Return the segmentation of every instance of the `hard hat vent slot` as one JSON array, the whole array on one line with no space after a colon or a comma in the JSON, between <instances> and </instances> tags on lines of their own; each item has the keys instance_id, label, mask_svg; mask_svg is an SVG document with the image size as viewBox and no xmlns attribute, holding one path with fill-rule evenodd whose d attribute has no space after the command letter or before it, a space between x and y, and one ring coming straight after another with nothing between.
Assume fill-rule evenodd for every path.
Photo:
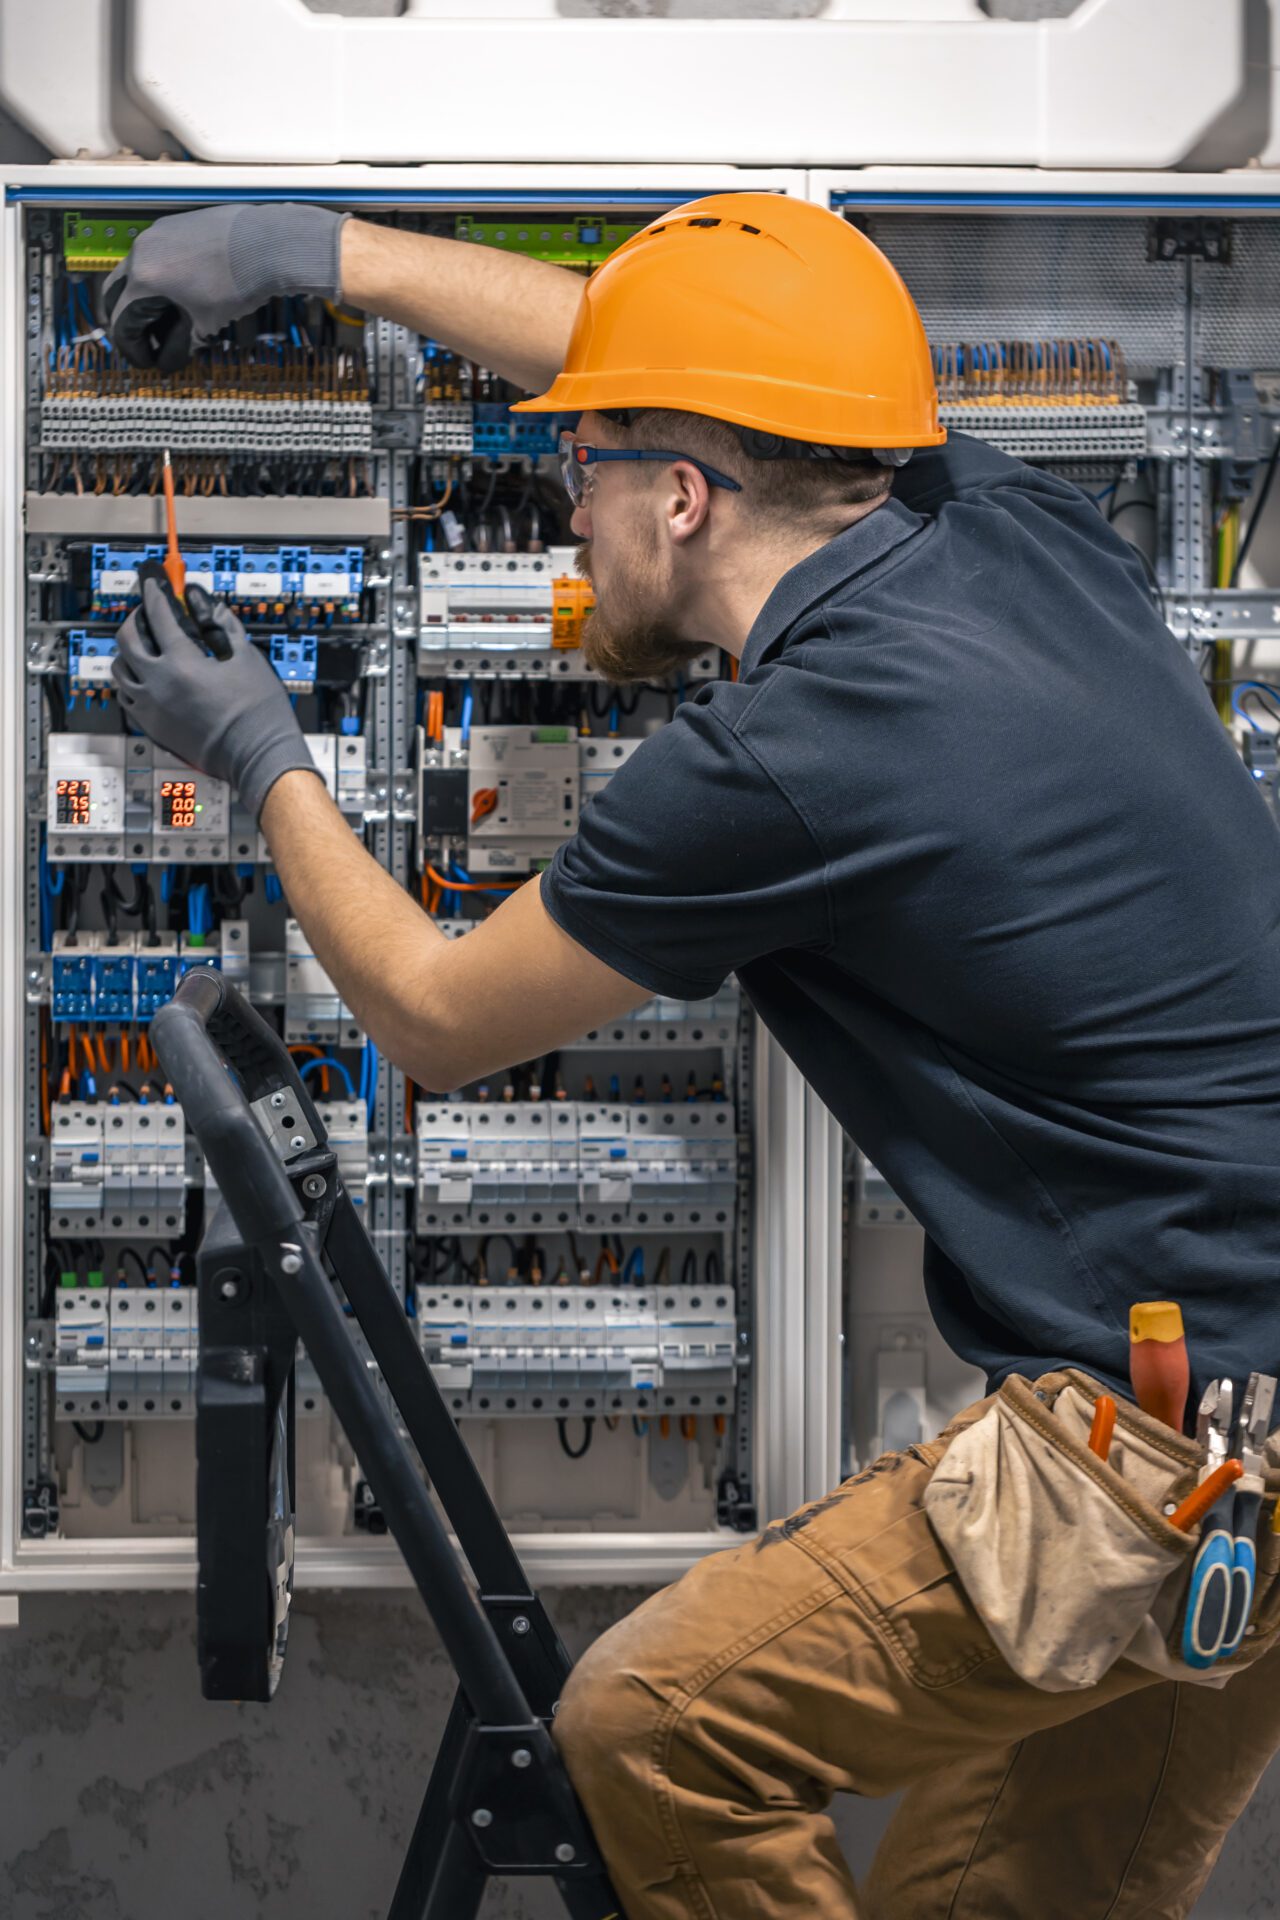
<instances>
[{"instance_id":1,"label":"hard hat vent slot","mask_svg":"<svg viewBox=\"0 0 1280 1920\"><path fill-rule=\"evenodd\" d=\"M721 224L719 217L697 217L690 219L687 223L688 227L707 228L714 228Z\"/></svg>"}]
</instances>

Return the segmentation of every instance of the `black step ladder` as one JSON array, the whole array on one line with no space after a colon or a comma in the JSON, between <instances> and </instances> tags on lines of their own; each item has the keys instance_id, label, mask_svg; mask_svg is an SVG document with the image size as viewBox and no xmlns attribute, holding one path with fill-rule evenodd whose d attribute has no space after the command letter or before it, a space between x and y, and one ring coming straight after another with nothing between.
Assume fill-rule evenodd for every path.
<instances>
[{"instance_id":1,"label":"black step ladder","mask_svg":"<svg viewBox=\"0 0 1280 1920\"><path fill-rule=\"evenodd\" d=\"M197 1413L198 1654L205 1698L266 1701L276 1692L285 1654L293 1568L295 1356L301 1338L458 1675L458 1688L393 1901L388 1920L474 1920L490 1878L544 1875L555 1882L571 1920L623 1920L602 1861L548 1728L572 1663L527 1577L419 1347L414 1330L342 1183L322 1122L281 1038L217 972L199 968L187 974L151 1026L154 1046L225 1203L211 1210L198 1254L199 1338ZM400 1435L407 1430L421 1468Z\"/></svg>"}]
</instances>

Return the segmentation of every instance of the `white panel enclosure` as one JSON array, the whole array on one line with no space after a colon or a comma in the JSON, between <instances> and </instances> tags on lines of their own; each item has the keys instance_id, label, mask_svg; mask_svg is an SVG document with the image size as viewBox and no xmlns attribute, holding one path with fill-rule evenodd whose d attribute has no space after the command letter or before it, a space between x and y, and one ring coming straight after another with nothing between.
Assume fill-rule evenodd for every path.
<instances>
[{"instance_id":1,"label":"white panel enclosure","mask_svg":"<svg viewBox=\"0 0 1280 1920\"><path fill-rule=\"evenodd\" d=\"M110 157L126 135L115 96L126 91L198 158L223 162L487 160L641 162L653 156L750 164L974 163L1157 168L1179 164L1243 90L1246 0L1089 0L1070 18L1030 23L989 20L967 7L880 7L881 20L850 4L803 20L560 19L541 6L416 7L400 18L353 19L309 13L299 0L221 0L214 33L206 9L169 0L130 0L124 84L93 76L95 38L68 33L69 0L33 9L25 0L0 0L6 24L3 93L8 108L64 156ZM78 47L75 81L65 106L49 82Z\"/></svg>"}]
</instances>

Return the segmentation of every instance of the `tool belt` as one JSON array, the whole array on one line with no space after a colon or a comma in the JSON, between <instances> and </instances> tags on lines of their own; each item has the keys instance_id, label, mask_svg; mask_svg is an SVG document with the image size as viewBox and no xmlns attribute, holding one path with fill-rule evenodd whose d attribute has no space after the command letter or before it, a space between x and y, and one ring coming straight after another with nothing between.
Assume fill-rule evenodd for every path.
<instances>
[{"instance_id":1,"label":"tool belt","mask_svg":"<svg viewBox=\"0 0 1280 1920\"><path fill-rule=\"evenodd\" d=\"M1182 1624L1198 1535L1173 1528L1164 1512L1194 1488L1206 1457L1203 1448L1121 1399L1108 1460L1092 1453L1087 1445L1099 1383L1070 1369L1031 1382L1010 1375L979 1416L950 1437L923 1496L925 1510L972 1603L1010 1667L1031 1685L1053 1692L1091 1687L1121 1658L1180 1682L1221 1687L1268 1648L1280 1633L1280 1538L1270 1528L1280 1484L1280 1459L1269 1450L1259 1534L1257 1586L1250 1628L1237 1653L1205 1669L1192 1668L1181 1657Z\"/></svg>"}]
</instances>

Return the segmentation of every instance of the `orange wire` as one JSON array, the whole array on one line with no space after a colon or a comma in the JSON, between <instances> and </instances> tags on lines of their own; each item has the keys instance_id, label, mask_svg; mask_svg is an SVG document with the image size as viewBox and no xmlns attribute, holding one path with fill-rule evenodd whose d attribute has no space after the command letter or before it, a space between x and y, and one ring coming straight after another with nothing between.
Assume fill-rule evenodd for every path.
<instances>
[{"instance_id":1,"label":"orange wire","mask_svg":"<svg viewBox=\"0 0 1280 1920\"><path fill-rule=\"evenodd\" d=\"M120 1046L121 1068L122 1072L127 1073L130 1069L130 1061L131 1041L129 1032L122 1031L120 1038Z\"/></svg>"},{"instance_id":2,"label":"orange wire","mask_svg":"<svg viewBox=\"0 0 1280 1920\"><path fill-rule=\"evenodd\" d=\"M289 1046L288 1050L291 1055L307 1054L316 1058L323 1058L323 1049L317 1045L300 1043ZM326 1066L321 1067L321 1090L323 1096L327 1096L329 1091L329 1077L330 1069Z\"/></svg>"},{"instance_id":3,"label":"orange wire","mask_svg":"<svg viewBox=\"0 0 1280 1920\"><path fill-rule=\"evenodd\" d=\"M426 876L444 891L467 893L494 891L512 891L512 882L507 879L491 882L459 882L451 880L441 874L429 863L425 870ZM524 883L518 880L517 886Z\"/></svg>"},{"instance_id":4,"label":"orange wire","mask_svg":"<svg viewBox=\"0 0 1280 1920\"><path fill-rule=\"evenodd\" d=\"M739 670L740 664L738 659L731 656L729 663L729 675L731 682L737 682L739 675Z\"/></svg>"},{"instance_id":5,"label":"orange wire","mask_svg":"<svg viewBox=\"0 0 1280 1920\"><path fill-rule=\"evenodd\" d=\"M686 1440L696 1439L697 1423L696 1416L685 1414L680 1417L680 1429L682 1438Z\"/></svg>"},{"instance_id":6,"label":"orange wire","mask_svg":"<svg viewBox=\"0 0 1280 1920\"><path fill-rule=\"evenodd\" d=\"M105 1037L101 1033L97 1037L97 1054L100 1070L105 1075L109 1074L111 1070L107 1049Z\"/></svg>"}]
</instances>

